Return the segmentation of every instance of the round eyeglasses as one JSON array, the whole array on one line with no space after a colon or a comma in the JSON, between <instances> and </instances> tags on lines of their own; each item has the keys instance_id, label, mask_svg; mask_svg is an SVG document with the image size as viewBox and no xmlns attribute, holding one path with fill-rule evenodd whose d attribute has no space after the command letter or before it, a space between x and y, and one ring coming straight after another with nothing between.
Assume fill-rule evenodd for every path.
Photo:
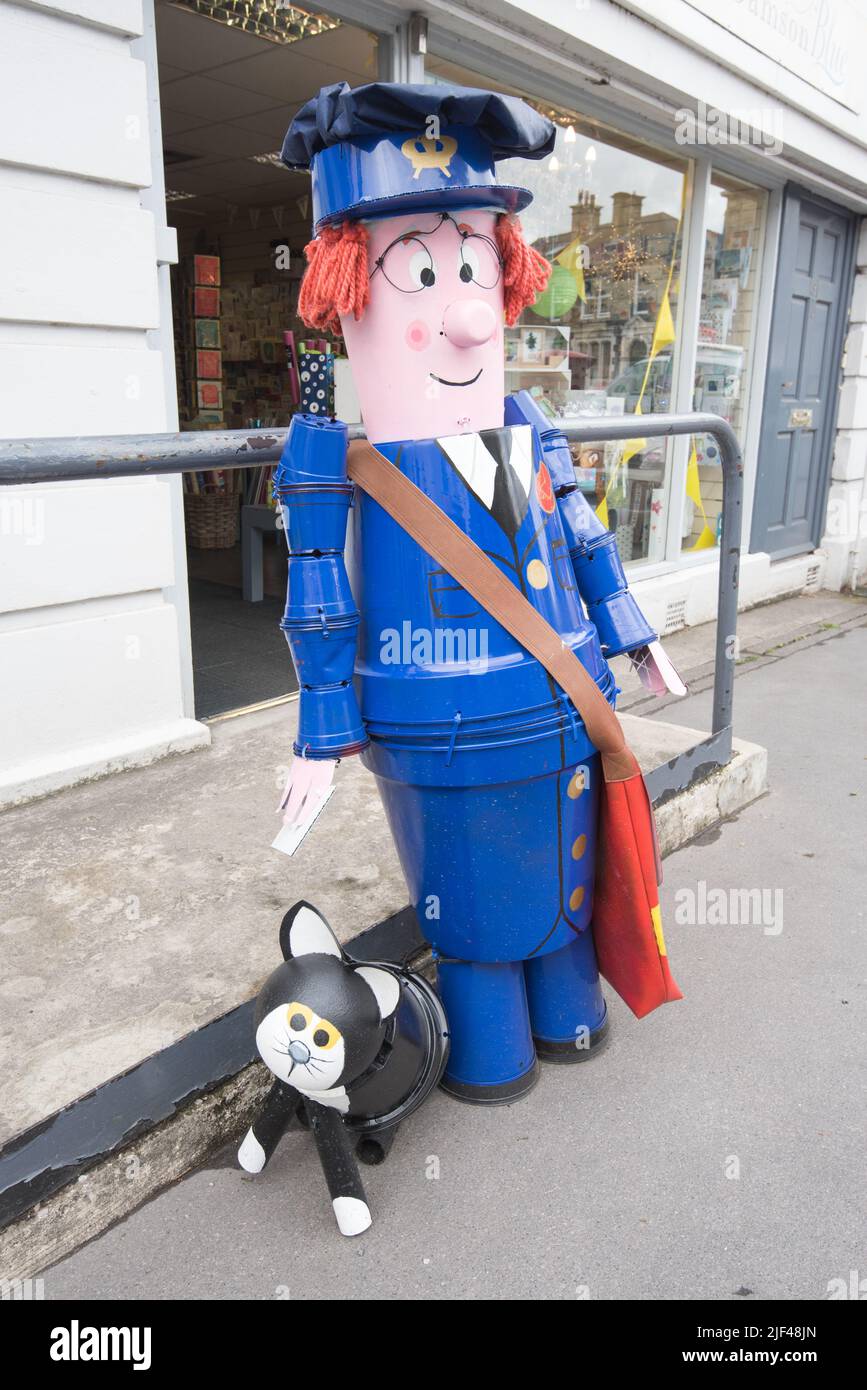
<instances>
[{"instance_id":1,"label":"round eyeglasses","mask_svg":"<svg viewBox=\"0 0 867 1390\"><path fill-rule=\"evenodd\" d=\"M447 221L458 231L457 272L462 283L474 283L481 289L494 289L502 277L504 263L495 239L475 231L467 223L460 223L448 213L441 213L434 226L426 229L413 228L403 232L390 243L375 261L370 271L371 279L379 270L390 285L401 293L418 293L433 286L437 281L438 265L425 239L433 235Z\"/></svg>"}]
</instances>

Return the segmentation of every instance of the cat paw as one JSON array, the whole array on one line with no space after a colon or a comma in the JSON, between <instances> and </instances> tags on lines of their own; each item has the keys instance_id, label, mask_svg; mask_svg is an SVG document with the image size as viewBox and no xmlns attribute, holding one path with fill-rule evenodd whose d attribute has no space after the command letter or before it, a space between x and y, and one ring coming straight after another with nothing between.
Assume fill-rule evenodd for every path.
<instances>
[{"instance_id":1,"label":"cat paw","mask_svg":"<svg viewBox=\"0 0 867 1390\"><path fill-rule=\"evenodd\" d=\"M251 1127L247 1133L238 1151L238 1161L241 1167L249 1173L254 1174L261 1172L264 1168L266 1163L266 1155L262 1146L256 1138Z\"/></svg>"},{"instance_id":2,"label":"cat paw","mask_svg":"<svg viewBox=\"0 0 867 1390\"><path fill-rule=\"evenodd\" d=\"M347 1236L359 1235L369 1228L372 1222L371 1214L366 1202L358 1198L342 1196L333 1199L332 1204L339 1229L342 1235Z\"/></svg>"}]
</instances>

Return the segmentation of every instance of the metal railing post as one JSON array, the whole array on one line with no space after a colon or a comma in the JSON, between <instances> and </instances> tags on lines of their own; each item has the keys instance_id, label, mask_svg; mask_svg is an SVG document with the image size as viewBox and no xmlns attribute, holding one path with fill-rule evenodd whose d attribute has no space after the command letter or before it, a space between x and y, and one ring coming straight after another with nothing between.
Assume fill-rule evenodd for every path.
<instances>
[{"instance_id":1,"label":"metal railing post","mask_svg":"<svg viewBox=\"0 0 867 1390\"><path fill-rule=\"evenodd\" d=\"M743 466L741 450L731 425L721 417L713 414L661 415L640 416L640 423L633 417L602 418L561 427L567 439L582 443L616 441L635 438L638 429L642 438L709 434L715 439L719 447L723 477L723 504L719 556L719 570L712 733L719 736L732 727L734 678L743 494Z\"/></svg>"}]
</instances>

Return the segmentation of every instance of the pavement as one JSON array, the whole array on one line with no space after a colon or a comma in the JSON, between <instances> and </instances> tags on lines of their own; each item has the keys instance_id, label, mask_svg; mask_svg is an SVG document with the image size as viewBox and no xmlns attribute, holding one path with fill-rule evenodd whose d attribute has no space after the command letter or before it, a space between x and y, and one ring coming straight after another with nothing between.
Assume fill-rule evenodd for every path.
<instances>
[{"instance_id":1,"label":"pavement","mask_svg":"<svg viewBox=\"0 0 867 1390\"><path fill-rule=\"evenodd\" d=\"M670 959L686 999L638 1022L613 998L611 1044L580 1067L545 1067L537 1089L513 1106L487 1110L464 1106L439 1093L403 1128L385 1165L363 1171L375 1224L354 1241L339 1237L309 1135L289 1133L266 1171L253 1179L236 1170L232 1148L42 1275L46 1299L626 1299L812 1300L827 1297L829 1281L867 1273L867 1220L863 1191L865 1094L867 1090L867 941L864 899L864 804L867 797L867 713L863 696L867 630L853 600L822 596L850 607L805 626L799 639L764 640L736 683L735 730L770 751L770 794L667 858L661 895ZM710 692L699 692L665 712L665 720L709 728Z\"/></svg>"}]
</instances>

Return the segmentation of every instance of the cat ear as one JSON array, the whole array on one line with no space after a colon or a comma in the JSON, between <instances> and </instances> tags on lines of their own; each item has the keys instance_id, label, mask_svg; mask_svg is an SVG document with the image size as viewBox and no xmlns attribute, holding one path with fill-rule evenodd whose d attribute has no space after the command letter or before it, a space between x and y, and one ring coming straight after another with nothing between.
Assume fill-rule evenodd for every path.
<instances>
[{"instance_id":1,"label":"cat ear","mask_svg":"<svg viewBox=\"0 0 867 1390\"><path fill-rule=\"evenodd\" d=\"M370 966L362 966L357 968L355 973L362 976L376 997L381 1019L384 1020L392 1014L396 1008L400 997L400 985L396 977L386 970Z\"/></svg>"},{"instance_id":2,"label":"cat ear","mask_svg":"<svg viewBox=\"0 0 867 1390\"><path fill-rule=\"evenodd\" d=\"M342 949L328 924L319 912L307 902L301 901L292 907L284 918L280 930L280 944L284 959L296 958L312 954L323 954L342 958Z\"/></svg>"}]
</instances>

